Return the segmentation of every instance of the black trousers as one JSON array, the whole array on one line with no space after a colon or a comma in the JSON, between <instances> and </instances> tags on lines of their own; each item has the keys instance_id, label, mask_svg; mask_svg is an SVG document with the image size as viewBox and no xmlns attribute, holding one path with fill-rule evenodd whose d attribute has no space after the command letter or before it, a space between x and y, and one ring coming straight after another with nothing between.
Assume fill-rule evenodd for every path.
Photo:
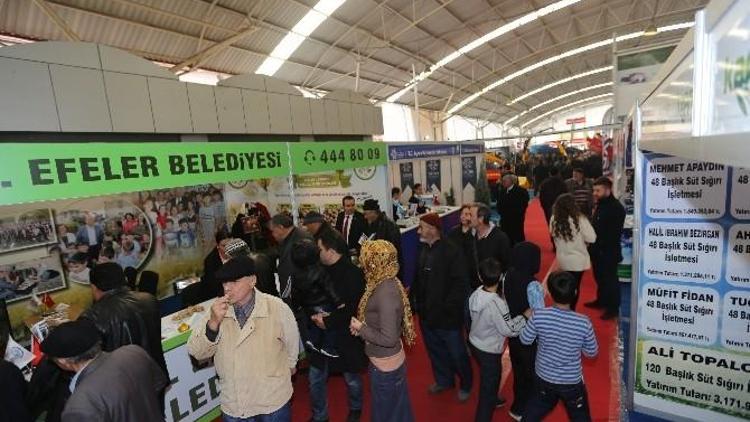
<instances>
[{"instance_id":1,"label":"black trousers","mask_svg":"<svg viewBox=\"0 0 750 422\"><path fill-rule=\"evenodd\" d=\"M559 401L562 400L566 410L569 420L575 422L587 422L591 421L590 411L586 388L582 381L577 384L555 384L547 382L536 376L536 384L534 394L529 402L523 417L523 421L536 422L540 422L548 413L552 411Z\"/></svg>"},{"instance_id":2,"label":"black trousers","mask_svg":"<svg viewBox=\"0 0 750 422\"><path fill-rule=\"evenodd\" d=\"M575 297L573 301L573 303L571 303L571 309L575 311L577 303L579 299L580 295L580 290L581 282L583 274L583 271L566 271L574 277L577 283L577 288L578 292Z\"/></svg>"},{"instance_id":3,"label":"black trousers","mask_svg":"<svg viewBox=\"0 0 750 422\"><path fill-rule=\"evenodd\" d=\"M618 313L619 311L620 297L619 280L617 272L618 263L614 260L605 258L592 259L593 272L597 286L597 300L604 308L607 312Z\"/></svg>"},{"instance_id":4,"label":"black trousers","mask_svg":"<svg viewBox=\"0 0 750 422\"><path fill-rule=\"evenodd\" d=\"M508 338L508 343L513 374L513 394L514 398L510 410L517 415L522 415L533 392L534 388L535 370L536 344L528 345L523 345L518 337Z\"/></svg>"},{"instance_id":5,"label":"black trousers","mask_svg":"<svg viewBox=\"0 0 750 422\"><path fill-rule=\"evenodd\" d=\"M502 355L484 352L472 346L471 348L479 366L480 380L478 403L475 415L475 422L491 422L497 402L502 372Z\"/></svg>"}]
</instances>

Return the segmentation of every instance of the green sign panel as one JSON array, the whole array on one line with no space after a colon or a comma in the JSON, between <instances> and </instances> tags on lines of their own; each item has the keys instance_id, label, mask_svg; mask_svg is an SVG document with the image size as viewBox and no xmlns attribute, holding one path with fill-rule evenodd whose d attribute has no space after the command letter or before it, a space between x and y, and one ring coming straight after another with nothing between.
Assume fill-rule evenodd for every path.
<instances>
[{"instance_id":1,"label":"green sign panel","mask_svg":"<svg viewBox=\"0 0 750 422\"><path fill-rule=\"evenodd\" d=\"M6 205L51 200L80 198L155 189L283 176L289 174L287 143L162 143L158 144L130 143L87 143L83 144L6 144L2 146L0 173L0 205Z\"/></svg>"},{"instance_id":2,"label":"green sign panel","mask_svg":"<svg viewBox=\"0 0 750 422\"><path fill-rule=\"evenodd\" d=\"M293 174L300 174L365 167L369 167L387 164L386 144L379 142L319 142L315 143L290 143Z\"/></svg>"}]
</instances>

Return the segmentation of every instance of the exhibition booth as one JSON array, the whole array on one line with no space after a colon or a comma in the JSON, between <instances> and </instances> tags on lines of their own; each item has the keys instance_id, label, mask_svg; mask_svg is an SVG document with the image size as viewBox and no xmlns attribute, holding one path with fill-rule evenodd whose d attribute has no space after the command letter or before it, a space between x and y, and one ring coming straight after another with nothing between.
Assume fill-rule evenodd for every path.
<instances>
[{"instance_id":1,"label":"exhibition booth","mask_svg":"<svg viewBox=\"0 0 750 422\"><path fill-rule=\"evenodd\" d=\"M629 409L672 420L738 421L750 418L750 251L750 158L747 140L750 129L748 86L748 49L747 34L750 30L750 2L738 1L712 1L697 17L695 26L675 49L660 73L659 82L626 122L623 140L632 145L635 195L633 239L634 243L633 294L626 346L627 405Z\"/></svg>"}]
</instances>

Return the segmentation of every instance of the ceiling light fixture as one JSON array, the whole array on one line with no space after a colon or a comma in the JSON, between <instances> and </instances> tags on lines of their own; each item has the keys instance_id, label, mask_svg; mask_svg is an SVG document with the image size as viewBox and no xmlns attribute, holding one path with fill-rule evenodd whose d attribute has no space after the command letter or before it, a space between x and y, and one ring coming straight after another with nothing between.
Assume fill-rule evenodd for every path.
<instances>
[{"instance_id":1,"label":"ceiling light fixture","mask_svg":"<svg viewBox=\"0 0 750 422\"><path fill-rule=\"evenodd\" d=\"M406 83L405 87L388 97L385 102L393 103L406 93L411 90L414 84L426 79L437 70L443 67L454 60L487 43L507 33L515 30L523 26L549 14L580 2L582 0L562 0L532 12L501 26L461 47L457 50L444 57L424 71L417 75L413 79Z\"/></svg>"},{"instance_id":2,"label":"ceiling light fixture","mask_svg":"<svg viewBox=\"0 0 750 422\"><path fill-rule=\"evenodd\" d=\"M285 62L307 38L318 27L347 0L320 0L313 8L306 13L284 37L254 73L273 76Z\"/></svg>"},{"instance_id":3,"label":"ceiling light fixture","mask_svg":"<svg viewBox=\"0 0 750 422\"><path fill-rule=\"evenodd\" d=\"M592 101L599 100L603 98L608 97L613 95L613 93L607 93L605 94L597 95L572 102L559 107L544 113L534 118L527 121L520 125L521 128L525 128L532 123L541 119L549 115L580 104L586 103Z\"/></svg>"},{"instance_id":4,"label":"ceiling light fixture","mask_svg":"<svg viewBox=\"0 0 750 422\"><path fill-rule=\"evenodd\" d=\"M486 86L481 90L470 95L447 111L449 116L454 114L467 105L486 93L520 76L563 59L587 52L594 49L611 45L613 41L612 37L604 40L593 43L567 51L558 55L547 58L508 75ZM687 22L657 28L659 33L671 31L686 28L693 26L694 22ZM636 32L616 37L614 41L619 42L639 37L644 35L643 31Z\"/></svg>"}]
</instances>

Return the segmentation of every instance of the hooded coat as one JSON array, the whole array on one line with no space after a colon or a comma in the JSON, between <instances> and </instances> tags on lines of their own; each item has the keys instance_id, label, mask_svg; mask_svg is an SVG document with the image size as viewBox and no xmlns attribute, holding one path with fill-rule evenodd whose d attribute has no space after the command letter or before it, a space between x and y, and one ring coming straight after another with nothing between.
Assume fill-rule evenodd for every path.
<instances>
[{"instance_id":1,"label":"hooded coat","mask_svg":"<svg viewBox=\"0 0 750 422\"><path fill-rule=\"evenodd\" d=\"M530 242L521 242L514 246L511 253L511 261L512 265L506 276L503 288L503 292L510 311L511 317L522 315L525 310L530 308L528 297L528 289L531 282L536 281L536 274L540 271L541 257L541 251L538 246Z\"/></svg>"}]
</instances>

